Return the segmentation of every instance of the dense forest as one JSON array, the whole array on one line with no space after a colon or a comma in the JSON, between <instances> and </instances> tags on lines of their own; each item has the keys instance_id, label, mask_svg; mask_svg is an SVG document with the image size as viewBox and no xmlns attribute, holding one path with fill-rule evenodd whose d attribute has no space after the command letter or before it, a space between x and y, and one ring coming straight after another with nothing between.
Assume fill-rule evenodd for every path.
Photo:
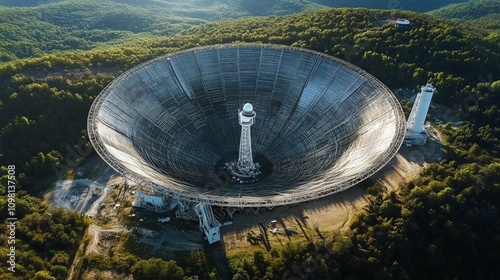
<instances>
[{"instance_id":1,"label":"dense forest","mask_svg":"<svg viewBox=\"0 0 500 280\"><path fill-rule=\"evenodd\" d=\"M318 3L330 7L348 7L352 8L361 7L375 9L392 9L409 10L419 12L424 12L432 10L454 3L460 3L469 1L467 0L441 0L439 1L425 0L361 0L313 0L312 2Z\"/></svg>"},{"instance_id":2,"label":"dense forest","mask_svg":"<svg viewBox=\"0 0 500 280\"><path fill-rule=\"evenodd\" d=\"M443 18L452 20L464 27L473 27L500 32L500 1L494 0L478 0L465 3L449 5L433 11L429 12L429 14Z\"/></svg>"},{"instance_id":3,"label":"dense forest","mask_svg":"<svg viewBox=\"0 0 500 280\"><path fill-rule=\"evenodd\" d=\"M16 202L16 216L18 220L15 225L15 243L10 238L10 229L4 224L0 230L0 259L3 265L0 271L0 278L4 280L15 279L66 279L75 254L89 223L79 213L66 211L61 209L48 210L46 205L40 200L21 191L17 193ZM3 184L0 193L1 197L0 202L2 210L0 217L4 221L8 212L5 207L6 201L6 194ZM15 271L8 271L9 263L11 254L15 254Z\"/></svg>"},{"instance_id":4,"label":"dense forest","mask_svg":"<svg viewBox=\"0 0 500 280\"><path fill-rule=\"evenodd\" d=\"M201 0L191 1L173 0L169 1L155 0L113 0L93 1L77 0L55 1L29 0L0 0L0 61L9 61L19 58L39 56L56 51L67 50L87 50L106 44L125 43L148 37L172 35L182 30L209 22L251 16L278 16L318 9L326 6L335 7L365 7L372 8L426 11L460 1L435 1L389 0L368 1L364 0L309 1L303 0Z\"/></svg>"},{"instance_id":5,"label":"dense forest","mask_svg":"<svg viewBox=\"0 0 500 280\"><path fill-rule=\"evenodd\" d=\"M236 6L240 5L253 15L263 15L270 10L277 11L287 11L287 8L292 6L302 8L318 7L320 4L324 7L347 8L359 7L383 9L402 9L416 11L420 12L432 10L449 4L466 2L469 0L443 0L439 1L423 0L419 1L413 0L279 0L275 1L269 0L192 0L191 2L198 6L209 6L229 3ZM62 2L68 0L0 0L0 5L6 6L29 7L44 5L48 3L53 3ZM184 8L191 7L186 1L174 0L113 0L113 2L124 3L138 5L174 5L180 2L184 2ZM264 14L259 14L260 11ZM268 9L263 9L265 7Z\"/></svg>"},{"instance_id":6,"label":"dense forest","mask_svg":"<svg viewBox=\"0 0 500 280\"><path fill-rule=\"evenodd\" d=\"M494 279L499 274L500 216L498 209L500 201L500 141L500 48L498 38L456 27L453 23L430 16L395 10L390 11L359 9L325 9L283 17L253 17L192 27L175 35L131 39L127 43L108 46L94 46L88 51L66 51L0 63L0 166L16 165L18 193L18 239L23 248L19 250L19 273L11 274L3 265L0 274L1 279L65 279L71 260L88 222L78 214L59 210L50 210L34 195L50 187L50 182L42 179L57 175L62 166L68 165L69 151L90 148L85 130L88 111L95 96L114 78L122 72L146 60L180 49L216 43L251 42L286 44L318 50L347 60L363 68L391 87L416 87L431 81L438 89L434 101L451 107L450 112L467 122L462 126L443 125L438 128L445 137L443 161L429 165L417 178L409 182L398 192L373 194L369 209L358 216L347 233L333 233L320 242L287 244L281 249L266 251L256 250L252 255L230 260L233 279L282 279L282 275L307 279L345 278L350 279ZM86 256L85 265L92 268L115 268L124 273L132 273L136 279L153 279L152 275L161 275L170 279L220 279L221 274L213 270L202 253L192 253L177 262L158 259L144 259L130 255L118 255L106 260ZM0 217L6 219L7 207L7 174L0 181ZM412 24L410 29L401 29L385 21L385 18L407 17ZM2 226L0 262L6 263L7 227ZM76 161L83 161L88 154L81 153Z\"/></svg>"},{"instance_id":7,"label":"dense forest","mask_svg":"<svg viewBox=\"0 0 500 280\"><path fill-rule=\"evenodd\" d=\"M194 17L184 17L179 14L173 14L168 7L159 8L135 6L111 1L92 1L74 0L31 8L0 8L0 61L8 61L19 58L38 56L55 51L67 50L90 49L105 43L123 43L138 37L172 35L191 26L198 25L206 22L206 20Z\"/></svg>"}]
</instances>

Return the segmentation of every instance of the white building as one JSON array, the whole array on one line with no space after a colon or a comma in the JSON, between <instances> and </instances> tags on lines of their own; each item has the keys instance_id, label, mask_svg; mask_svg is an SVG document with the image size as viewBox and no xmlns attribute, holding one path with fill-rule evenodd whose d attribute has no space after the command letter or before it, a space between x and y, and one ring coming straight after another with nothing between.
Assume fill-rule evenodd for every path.
<instances>
[{"instance_id":1,"label":"white building","mask_svg":"<svg viewBox=\"0 0 500 280\"><path fill-rule=\"evenodd\" d=\"M424 145L430 133L424 128L425 121L435 89L430 83L426 85L421 87L421 91L422 92L418 93L411 111L407 121L407 127L405 139L405 144L409 146L414 145Z\"/></svg>"},{"instance_id":2,"label":"white building","mask_svg":"<svg viewBox=\"0 0 500 280\"><path fill-rule=\"evenodd\" d=\"M132 206L146 209L151 210L158 212L164 212L168 210L169 210L166 203L165 197L162 195L152 195L140 192L137 192L135 201L132 204Z\"/></svg>"}]
</instances>

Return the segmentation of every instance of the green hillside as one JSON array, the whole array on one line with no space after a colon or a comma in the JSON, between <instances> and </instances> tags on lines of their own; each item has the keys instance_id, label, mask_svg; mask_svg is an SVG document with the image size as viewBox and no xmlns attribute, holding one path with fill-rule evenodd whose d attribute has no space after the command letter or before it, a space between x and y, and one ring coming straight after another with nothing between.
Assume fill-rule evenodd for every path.
<instances>
[{"instance_id":1,"label":"green hillside","mask_svg":"<svg viewBox=\"0 0 500 280\"><path fill-rule=\"evenodd\" d=\"M91 49L102 43L119 42L125 42L139 36L147 36L170 35L194 25L205 23L206 20L184 17L165 12L167 8L159 9L138 7L111 1L84 1L76 0L44 5L33 8L0 8L0 60L6 61L18 58L37 56L57 50Z\"/></svg>"},{"instance_id":2,"label":"green hillside","mask_svg":"<svg viewBox=\"0 0 500 280\"><path fill-rule=\"evenodd\" d=\"M279 0L275 1L265 0L207 0L194 0L190 1L168 0L114 0L114 2L124 3L143 6L144 5L167 5L174 6L180 3L183 3L184 8L189 7L198 6L205 7L223 4L245 7L246 11L253 15L258 15L258 13L267 13L271 10L281 10L286 12L289 8L285 6L293 6L300 7L313 6L318 4L327 7L359 7L383 9L403 9L421 12L433 10L452 3L457 3L466 2L469 0L444 0L440 1L424 0L419 1L415 0ZM42 5L49 3L62 2L67 0L0 0L0 5L8 6L27 7L32 7Z\"/></svg>"},{"instance_id":3,"label":"green hillside","mask_svg":"<svg viewBox=\"0 0 500 280\"><path fill-rule=\"evenodd\" d=\"M92 101L107 84L125 70L155 57L181 49L217 43L257 42L291 45L312 49L345 59L370 72L390 87L404 87L415 88L430 81L438 88L433 101L452 107L451 111L442 113L461 118L467 123L459 128L446 125L437 127L445 140L442 147L444 159L425 168L418 177L410 181L397 192L383 193L373 186L369 188L370 206L355 217L349 231L324 234L326 239L300 243L291 242L269 251L260 250L229 260L225 272L218 271L219 264L203 262L203 266L187 258L178 262L182 267L156 259L144 259L129 252L113 252L112 256L85 256L81 269L104 271L114 270L141 279L147 275L161 275L170 280L161 267L174 267L177 276L189 279L222 279L222 275L232 274L235 279L281 279L286 278L315 279L495 279L500 273L500 211L500 98L500 48L498 39L464 29L448 21L417 13L395 10L389 11L361 9L324 9L316 11L282 17L249 17L235 20L197 25L171 36L131 36L159 23L153 20L148 27L125 24L117 39L128 41L114 44L89 45L90 50L70 50L16 60L0 64L0 169L2 173L0 184L0 217L5 220L7 213L8 166L16 165L19 217L17 234L20 242L18 264L19 271L13 274L2 265L0 279L65 279L75 250L88 222L79 215L54 211L51 216L46 214L46 206L33 196L51 187L57 173L71 170L68 161L68 150L90 149L86 128L87 115ZM37 31L21 29L35 36L46 36L54 25L50 21L59 22L51 37L64 41L67 33L56 33L71 30L69 18L51 16ZM384 24L380 19L405 16L413 23L411 29L402 30L391 24ZM75 23L107 32L108 22L95 23L87 11ZM7 227L3 225L0 229L0 261L6 263L8 250ZM72 163L80 164L89 158L88 154L72 159ZM80 14L68 8L67 13L75 18ZM124 11L125 16L140 10ZM3 18L16 16L6 13ZM94 12L95 19L102 16ZM33 12L23 8L25 13Z\"/></svg>"},{"instance_id":4,"label":"green hillside","mask_svg":"<svg viewBox=\"0 0 500 280\"><path fill-rule=\"evenodd\" d=\"M138 37L172 35L182 30L211 21L216 21L254 15L283 15L307 10L316 9L322 7L308 1L296 0L233 1L229 0L205 1L184 1L180 0L166 1L120 0L122 1L105 0L99 1L68 0L64 1L0 1L5 7L0 7L0 61L7 61L19 58L37 56L57 50L91 49L101 44L126 42Z\"/></svg>"},{"instance_id":5,"label":"green hillside","mask_svg":"<svg viewBox=\"0 0 500 280\"><path fill-rule=\"evenodd\" d=\"M208 22L251 16L278 16L313 10L328 6L335 7L364 7L386 9L404 9L426 11L437 7L437 1L389 0L368 1L364 0L345 1L269 0L194 0L190 1L176 0L89 0L42 1L38 0L2 0L0 4L0 61L8 61L19 58L38 56L58 50L88 50L103 44L127 42L139 38L168 35L172 35L182 30ZM462 1L440 1L440 5Z\"/></svg>"},{"instance_id":6,"label":"green hillside","mask_svg":"<svg viewBox=\"0 0 500 280\"><path fill-rule=\"evenodd\" d=\"M500 12L500 2L496 0L474 0L466 3L456 4L452 4L430 12L428 13L430 14L449 19L466 20L476 19L484 16L489 15L496 14Z\"/></svg>"},{"instance_id":7,"label":"green hillside","mask_svg":"<svg viewBox=\"0 0 500 280\"><path fill-rule=\"evenodd\" d=\"M464 26L471 26L476 28L494 30L500 31L500 1L496 0L478 0L465 3L449 5L428 13L432 15L452 20Z\"/></svg>"},{"instance_id":8,"label":"green hillside","mask_svg":"<svg viewBox=\"0 0 500 280\"><path fill-rule=\"evenodd\" d=\"M330 7L362 7L376 9L390 9L409 10L419 12L425 12L430 11L454 3L461 3L469 0L442 0L438 1L430 0L313 0L312 2L318 3Z\"/></svg>"}]
</instances>

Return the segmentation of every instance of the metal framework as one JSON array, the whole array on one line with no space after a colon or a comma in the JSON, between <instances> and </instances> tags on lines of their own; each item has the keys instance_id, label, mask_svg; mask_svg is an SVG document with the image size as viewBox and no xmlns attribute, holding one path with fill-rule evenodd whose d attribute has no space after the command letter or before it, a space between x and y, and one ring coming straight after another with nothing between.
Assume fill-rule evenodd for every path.
<instances>
[{"instance_id":1,"label":"metal framework","mask_svg":"<svg viewBox=\"0 0 500 280\"><path fill-rule=\"evenodd\" d=\"M91 142L98 153L109 165L129 179L153 188L157 191L189 202L232 207L270 207L312 200L344 190L367 178L384 166L398 151L405 137L406 122L400 105L390 90L367 72L343 60L314 51L286 46L263 44L226 44L185 50L157 58L131 69L110 83L93 102L88 119L88 131ZM272 175L258 182L242 185L226 185L211 171L222 155L238 150L240 132L236 112L244 102L252 103L260 121L252 126L252 150L267 157L273 166Z\"/></svg>"},{"instance_id":2,"label":"metal framework","mask_svg":"<svg viewBox=\"0 0 500 280\"><path fill-rule=\"evenodd\" d=\"M251 127L254 123L255 116L255 112L253 111L253 107L250 103L246 103L243 107L243 109L238 112L239 123L241 126L241 134L240 139L239 154L237 166L240 172L248 172L254 169L255 165L253 161L252 151L251 134Z\"/></svg>"},{"instance_id":3,"label":"metal framework","mask_svg":"<svg viewBox=\"0 0 500 280\"><path fill-rule=\"evenodd\" d=\"M205 235L209 244L212 244L216 242L220 241L220 226L221 226L220 222L215 219L211 206L211 205L204 203L198 203L194 208L198 216L199 224L200 229Z\"/></svg>"}]
</instances>

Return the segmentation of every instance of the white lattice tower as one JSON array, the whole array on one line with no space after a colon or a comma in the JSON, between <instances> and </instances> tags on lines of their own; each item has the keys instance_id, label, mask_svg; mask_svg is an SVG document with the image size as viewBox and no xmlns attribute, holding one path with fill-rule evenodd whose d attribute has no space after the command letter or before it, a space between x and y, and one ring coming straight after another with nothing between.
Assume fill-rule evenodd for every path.
<instances>
[{"instance_id":1,"label":"white lattice tower","mask_svg":"<svg viewBox=\"0 0 500 280\"><path fill-rule=\"evenodd\" d=\"M241 134L239 152L239 156L238 160L237 167L240 171L246 172L254 169L254 164L252 155L251 132L251 127L254 123L254 119L257 114L253 111L253 107L249 102L243 105L243 110L239 110L238 117L239 115L239 122L241 126Z\"/></svg>"}]
</instances>

